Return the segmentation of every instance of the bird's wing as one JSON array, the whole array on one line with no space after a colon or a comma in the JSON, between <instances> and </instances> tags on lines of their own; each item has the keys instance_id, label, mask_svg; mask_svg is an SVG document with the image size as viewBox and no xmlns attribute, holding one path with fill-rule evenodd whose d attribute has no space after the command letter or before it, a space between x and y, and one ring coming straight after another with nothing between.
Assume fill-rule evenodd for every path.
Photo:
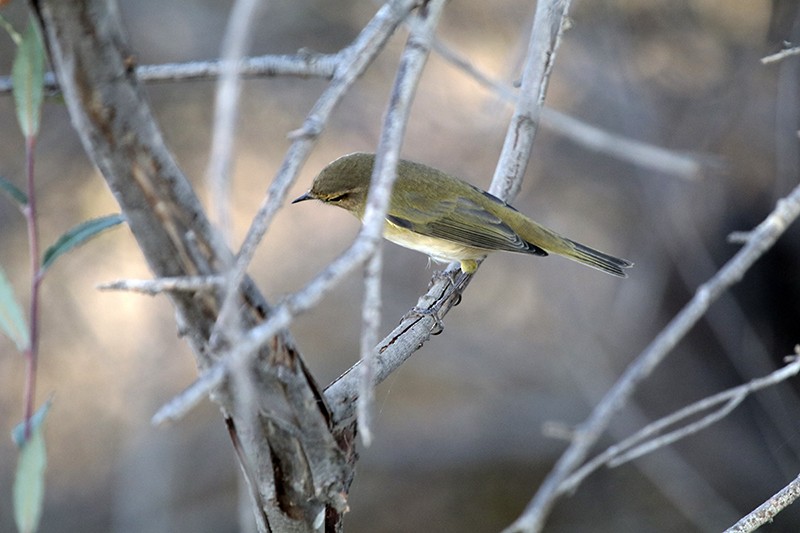
<instances>
[{"instance_id":1,"label":"bird's wing","mask_svg":"<svg viewBox=\"0 0 800 533\"><path fill-rule=\"evenodd\" d=\"M415 205L412 213L408 207L398 208L395 201L390 208L386 218L395 225L426 236L443 239L472 247L489 250L498 250L547 255L546 251L526 241L496 215L482 206L478 202L463 196L457 198L440 201L430 201L430 196L409 190L406 194L416 196L399 203L404 206ZM492 196L490 200L503 203Z\"/></svg>"}]
</instances>

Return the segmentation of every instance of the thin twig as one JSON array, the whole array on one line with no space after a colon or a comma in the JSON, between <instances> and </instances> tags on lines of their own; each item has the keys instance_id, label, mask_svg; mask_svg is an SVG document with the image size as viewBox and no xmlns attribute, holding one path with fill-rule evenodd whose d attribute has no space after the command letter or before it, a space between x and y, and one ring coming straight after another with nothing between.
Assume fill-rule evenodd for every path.
<instances>
[{"instance_id":1,"label":"thin twig","mask_svg":"<svg viewBox=\"0 0 800 533\"><path fill-rule=\"evenodd\" d=\"M505 200L512 200L519 191L531 152L533 140L538 127L544 103L546 90L563 30L571 0L551 0L537 2L532 31L525 62L517 105L508 130L489 192Z\"/></svg>"},{"instance_id":2,"label":"thin twig","mask_svg":"<svg viewBox=\"0 0 800 533\"><path fill-rule=\"evenodd\" d=\"M568 493L576 489L586 477L604 465L616 467L697 432L725 417L749 395L757 391L784 381L800 373L800 360L795 357L792 362L766 376L754 379L747 383L710 396L687 406L667 416L649 424L630 437L610 447L577 470L561 484L561 493ZM690 417L719 405L725 405L699 420L668 433L652 438L666 428L674 425Z\"/></svg>"},{"instance_id":3,"label":"thin twig","mask_svg":"<svg viewBox=\"0 0 800 533\"><path fill-rule=\"evenodd\" d=\"M209 160L206 174L209 183L211 212L220 231L227 244L231 245L230 208L230 177L233 171L233 153L241 90L241 80L239 74L239 65L243 60L251 39L251 31L256 18L256 13L260 4L260 0L238 0L233 6L224 36L221 53L221 74L217 82L214 107L214 116Z\"/></svg>"},{"instance_id":4,"label":"thin twig","mask_svg":"<svg viewBox=\"0 0 800 533\"><path fill-rule=\"evenodd\" d=\"M224 276L217 275L213 276L179 277L175 278L160 278L152 280L124 279L100 284L96 286L97 289L105 291L125 291L136 292L153 296L166 292L187 292L208 291L220 288L224 285L225 280Z\"/></svg>"},{"instance_id":5,"label":"thin twig","mask_svg":"<svg viewBox=\"0 0 800 533\"><path fill-rule=\"evenodd\" d=\"M787 48L778 52L764 57L760 60L762 64L768 64L777 62L782 60L788 57L796 55L800 55L800 47L790 47L792 48Z\"/></svg>"},{"instance_id":6,"label":"thin twig","mask_svg":"<svg viewBox=\"0 0 800 533\"><path fill-rule=\"evenodd\" d=\"M742 279L747 270L772 246L777 239L800 214L800 185L785 198L779 201L775 209L752 233L748 243L707 282L700 286L692 299L670 322L628 368L590 415L576 430L576 437L558 461L523 514L507 531L540 531L556 499L564 492L563 483L585 459L590 450L608 426L612 418L627 402L641 381L645 379L707 311L710 305L730 287Z\"/></svg>"},{"instance_id":7,"label":"thin twig","mask_svg":"<svg viewBox=\"0 0 800 533\"><path fill-rule=\"evenodd\" d=\"M380 324L380 281L382 266L382 249L379 245L396 175L396 169L414 95L431 50L434 33L445 4L445 0L431 0L409 20L411 30L398 67L380 139L369 193L363 219L363 228L358 238L373 244L373 251L365 269L365 290L362 314L361 359L361 376L357 409L357 419L363 442L368 445L371 439L370 418L374 381L373 354L378 338L378 328Z\"/></svg>"},{"instance_id":8,"label":"thin twig","mask_svg":"<svg viewBox=\"0 0 800 533\"><path fill-rule=\"evenodd\" d=\"M232 7L221 47L222 68L216 89L212 140L207 175L211 197L210 212L226 245L232 246L230 179L234 169L233 155L242 84L239 74L239 66L248 51L261 0L237 0ZM244 434L257 435L260 431L255 378L251 373L249 362L243 358L231 366L229 389L237 412L242 413L236 430ZM240 313L231 312L219 318L215 326L224 325L223 333L225 342L236 344L244 331ZM238 296L238 287L243 279L236 279L231 270L234 262L233 258L220 266L225 271L226 283L222 294ZM245 479L253 495L259 489L251 475L244 475ZM216 337L212 337L214 343L219 342L219 330L215 329ZM257 506L258 497L252 501Z\"/></svg>"},{"instance_id":9,"label":"thin twig","mask_svg":"<svg viewBox=\"0 0 800 533\"><path fill-rule=\"evenodd\" d=\"M612 156L639 166L685 179L695 179L701 175L702 164L696 154L674 151L607 131L545 106L541 112L542 125L560 134L585 148ZM434 44L434 49L439 55L474 79L477 83L493 92L502 100L512 103L516 102L517 94L509 85L492 78L478 69L465 57L438 40ZM718 166L720 162L706 158Z\"/></svg>"}]
</instances>

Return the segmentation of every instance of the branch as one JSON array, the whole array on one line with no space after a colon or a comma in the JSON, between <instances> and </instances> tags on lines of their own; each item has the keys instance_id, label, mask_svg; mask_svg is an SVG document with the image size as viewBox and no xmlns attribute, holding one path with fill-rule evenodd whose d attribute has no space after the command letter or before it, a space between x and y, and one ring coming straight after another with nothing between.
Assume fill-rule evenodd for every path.
<instances>
[{"instance_id":1,"label":"branch","mask_svg":"<svg viewBox=\"0 0 800 533\"><path fill-rule=\"evenodd\" d=\"M307 50L302 50L295 55L267 55L245 58L237 65L237 73L244 78L257 78L281 76L332 78L339 61L339 54L320 54ZM158 83L182 81L215 81L221 76L223 69L223 59L214 60L135 66L134 71L138 81L145 83ZM55 74L47 71L44 80L45 92L57 94L60 90ZM13 89L11 76L0 76L0 94L11 93Z\"/></svg>"},{"instance_id":2,"label":"branch","mask_svg":"<svg viewBox=\"0 0 800 533\"><path fill-rule=\"evenodd\" d=\"M383 6L352 44L340 53L341 62L332 81L307 116L302 127L293 134L294 139L280 168L248 231L237 257L231 275L234 280L244 279L247 268L258 245L278 210L282 206L302 164L337 104L382 48L394 30L415 5L415 0L396 0ZM251 329L227 350L222 352L219 359L182 393L169 403L171 412L188 412L197 400L220 386L232 367L248 357L272 338L276 333L289 325L293 317L315 306L341 279L367 260L375 245L363 239L357 239L353 244L301 290L289 296L272 310L267 320ZM219 331L228 314L236 311L238 304L235 294L227 294L214 330ZM155 414L154 421L168 418L164 407Z\"/></svg>"},{"instance_id":3,"label":"branch","mask_svg":"<svg viewBox=\"0 0 800 533\"><path fill-rule=\"evenodd\" d=\"M800 55L800 47L794 47L790 48L787 48L778 52L764 57L760 60L762 64L769 64L781 61L786 58L796 55Z\"/></svg>"},{"instance_id":4,"label":"branch","mask_svg":"<svg viewBox=\"0 0 800 533\"><path fill-rule=\"evenodd\" d=\"M379 245L381 240L393 185L396 178L396 169L414 95L431 50L434 33L445 4L445 0L431 0L417 11L416 15L410 19L411 30L398 67L380 139L373 171L372 180L363 219L363 227L358 238L366 241L372 250L365 272L365 290L362 314L362 333L360 347L361 374L360 393L357 401L358 423L364 444L368 445L371 439L370 416L374 383L373 360L374 348L378 340L377 330L380 324L380 282L382 266L382 249Z\"/></svg>"},{"instance_id":5,"label":"branch","mask_svg":"<svg viewBox=\"0 0 800 533\"><path fill-rule=\"evenodd\" d=\"M786 366L775 371L764 377L754 379L747 383L700 400L646 426L633 435L609 448L585 464L561 484L560 493L565 494L574 491L586 477L603 466L616 467L698 432L725 417L747 397L757 391L784 381L800 373L800 359L793 355L793 360ZM719 409L692 423L662 435L656 436L664 429L697 414L708 410L723 403Z\"/></svg>"},{"instance_id":6,"label":"branch","mask_svg":"<svg viewBox=\"0 0 800 533\"><path fill-rule=\"evenodd\" d=\"M701 174L702 166L699 155L671 150L607 131L545 106L541 112L542 125L547 127L587 149L606 154L645 168L674 175L684 179L695 179ZM456 67L463 71L480 85L488 89L504 101L514 103L517 98L517 93L505 83L493 79L479 70L467 59L440 41L434 41L434 51ZM719 161L707 157L713 165L720 165Z\"/></svg>"},{"instance_id":7,"label":"branch","mask_svg":"<svg viewBox=\"0 0 800 533\"><path fill-rule=\"evenodd\" d=\"M147 280L125 279L99 284L96 288L102 291L131 291L153 296L166 292L176 292L180 291L189 292L212 291L223 286L225 282L224 276L214 275L212 276L178 277L168 278L160 278L152 280Z\"/></svg>"},{"instance_id":8,"label":"branch","mask_svg":"<svg viewBox=\"0 0 800 533\"><path fill-rule=\"evenodd\" d=\"M800 497L800 475L786 486L762 504L725 531L725 533L749 533L772 521L776 515Z\"/></svg>"},{"instance_id":9,"label":"branch","mask_svg":"<svg viewBox=\"0 0 800 533\"><path fill-rule=\"evenodd\" d=\"M158 277L215 276L235 259L210 225L193 190L165 146L142 91L130 69L128 52L113 2L105 0L78 0L66 3L55 0L40 0L35 6L43 24L52 61L74 126L86 151L108 182L153 273ZM242 412L226 385L215 390L213 397L221 406L239 460L252 489L259 530L312 531L320 515L335 526L347 506L346 495L352 475L352 440L341 430L334 435L330 413L287 332L277 328L265 342L251 345L250 351L257 351L257 358L248 358L246 367L259 408L256 412ZM176 310L182 332L192 346L199 368L210 368L215 360L210 336L223 310L217 291L196 293L170 291L169 296ZM343 55L364 68L413 5L410 0L386 6L362 35L372 34L371 48L362 56ZM230 298L237 318L246 328L261 323L272 311L245 274ZM341 71L331 86L347 87L361 70ZM336 99L326 100L328 114Z\"/></svg>"},{"instance_id":10,"label":"branch","mask_svg":"<svg viewBox=\"0 0 800 533\"><path fill-rule=\"evenodd\" d=\"M771 214L750 234L747 244L728 261L715 276L699 287L694 297L671 321L627 369L586 420L577 429L575 438L556 464L523 514L507 531L540 531L545 520L556 500L564 491L564 482L585 459L590 450L608 426L613 416L626 404L638 385L645 379L707 311L711 304L733 285L742 279L747 270L769 249L786 229L800 214L800 185L785 198L779 201Z\"/></svg>"}]
</instances>

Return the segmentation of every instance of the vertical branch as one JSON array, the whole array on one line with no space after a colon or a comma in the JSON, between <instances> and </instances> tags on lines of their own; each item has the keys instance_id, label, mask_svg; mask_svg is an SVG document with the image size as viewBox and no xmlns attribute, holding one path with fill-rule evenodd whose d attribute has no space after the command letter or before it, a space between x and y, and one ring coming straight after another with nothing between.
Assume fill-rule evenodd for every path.
<instances>
[{"instance_id":1,"label":"vertical branch","mask_svg":"<svg viewBox=\"0 0 800 533\"><path fill-rule=\"evenodd\" d=\"M241 89L240 67L251 39L251 32L261 0L239 0L234 5L226 29L221 52L220 72L215 99L212 139L207 174L209 185L211 213L214 217L226 244L230 245L230 179L233 169L233 153L236 122L238 117Z\"/></svg>"},{"instance_id":2,"label":"vertical branch","mask_svg":"<svg viewBox=\"0 0 800 533\"><path fill-rule=\"evenodd\" d=\"M230 182L234 166L233 155L241 92L240 66L249 46L260 0L238 0L232 8L223 40L221 54L221 73L217 83L210 155L207 172L210 197L210 210L225 243L232 245ZM237 432L252 435L262 435L258 428L257 390L248 365L243 362L232 366L230 387L235 412L243 413ZM217 337L212 337L213 346L218 346L221 341L235 344L241 336L243 326L239 313L232 312L221 318L223 326ZM233 257L223 266L226 282L221 294L237 294L237 282L231 271ZM256 480L245 470L244 480L249 489L250 503L258 502ZM266 529L266 522L258 512L254 515L259 528ZM237 443L237 434L231 433L232 440ZM247 461L247 457L239 457L244 465ZM247 515L240 515L240 520L244 520Z\"/></svg>"},{"instance_id":3,"label":"vertical branch","mask_svg":"<svg viewBox=\"0 0 800 533\"><path fill-rule=\"evenodd\" d=\"M509 200L516 196L521 185L530 156L533 140L537 130L544 105L545 94L562 34L566 24L566 19L571 0L539 0L537 5L518 98L492 182L490 192L505 200Z\"/></svg>"},{"instance_id":4,"label":"vertical branch","mask_svg":"<svg viewBox=\"0 0 800 533\"><path fill-rule=\"evenodd\" d=\"M423 70L431 51L435 30L446 2L442 0L431 0L417 11L415 17L411 19L412 28L399 65L380 139L372 178L372 182L363 219L364 226L359 237L372 244L373 253L366 267L365 294L362 317L361 359L362 364L357 416L364 443L368 445L370 441L369 413L374 383L374 360L375 346L378 340L377 329L380 323L380 280L382 265L382 249L379 245L395 179L400 150L410 112L411 104Z\"/></svg>"}]
</instances>

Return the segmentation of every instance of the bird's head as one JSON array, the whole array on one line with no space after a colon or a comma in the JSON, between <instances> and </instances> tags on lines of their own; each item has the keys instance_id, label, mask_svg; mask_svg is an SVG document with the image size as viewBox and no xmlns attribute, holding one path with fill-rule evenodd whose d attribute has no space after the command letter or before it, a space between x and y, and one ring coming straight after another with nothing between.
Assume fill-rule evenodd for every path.
<instances>
[{"instance_id":1,"label":"bird's head","mask_svg":"<svg viewBox=\"0 0 800 533\"><path fill-rule=\"evenodd\" d=\"M295 203L312 199L316 199L328 204L343 208L361 218L364 211L375 158L374 154L360 153L353 153L339 158L329 164L317 175L309 191L291 202Z\"/></svg>"}]
</instances>

